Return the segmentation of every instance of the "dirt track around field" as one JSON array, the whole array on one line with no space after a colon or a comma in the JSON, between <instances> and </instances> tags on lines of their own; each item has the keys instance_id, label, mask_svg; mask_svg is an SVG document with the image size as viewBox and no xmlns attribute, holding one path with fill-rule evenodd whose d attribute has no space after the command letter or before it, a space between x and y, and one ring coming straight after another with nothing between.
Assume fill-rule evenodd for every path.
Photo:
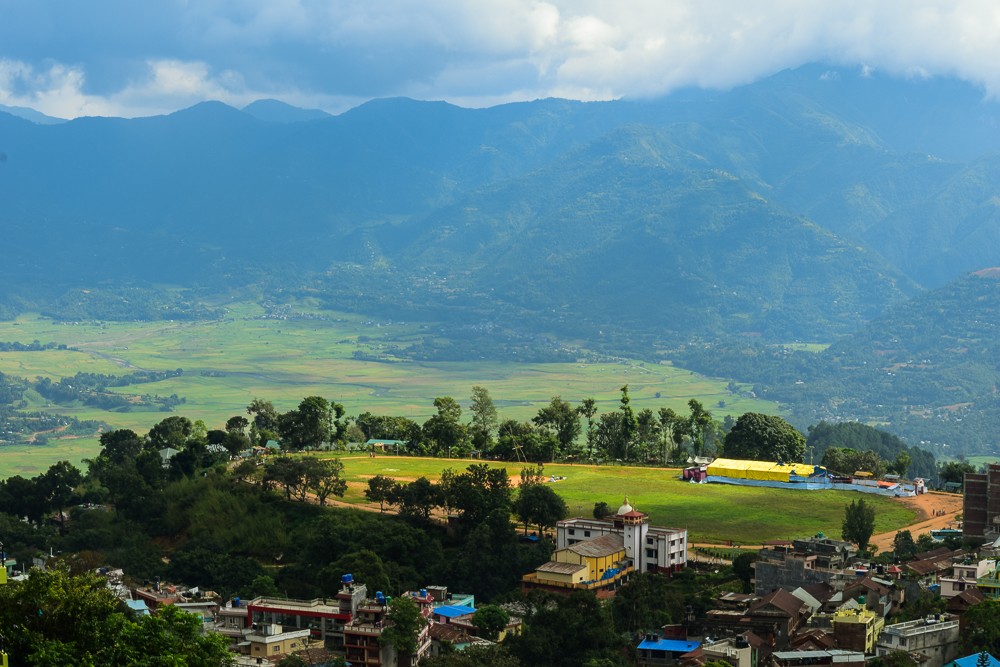
<instances>
[{"instance_id":1,"label":"dirt track around field","mask_svg":"<svg viewBox=\"0 0 1000 667\"><path fill-rule=\"evenodd\" d=\"M896 499L900 502L916 510L918 514L916 521L900 530L909 530L915 540L921 534L934 530L958 527L958 516L963 510L963 500L962 495L938 492L930 492L913 497ZM878 547L879 551L891 550L893 541L897 531L896 530L874 535L871 540L871 544Z\"/></svg>"},{"instance_id":2,"label":"dirt track around field","mask_svg":"<svg viewBox=\"0 0 1000 667\"><path fill-rule=\"evenodd\" d=\"M915 540L921 534L934 530L959 527L958 516L963 512L963 496L955 494L931 491L914 497L904 497L892 499L915 510L917 514L914 521L910 524L891 531L873 535L870 542L881 551L891 550L894 537L899 530L909 530ZM350 508L371 512L397 514L397 509L393 507L380 508L378 503L366 502L346 502L332 497L327 499L327 506ZM720 543L700 543L689 543L689 558L700 559L694 550L695 547L718 548L732 546ZM446 522L447 518L443 510L436 508L431 517L441 522ZM349 482L347 486L360 491L368 487L366 482ZM516 488L521 482L519 475L510 475L511 485ZM741 545L745 549L759 549L760 545ZM409 477L398 481L413 481ZM481 461L468 460L473 464ZM313 496L310 501L317 502Z\"/></svg>"}]
</instances>

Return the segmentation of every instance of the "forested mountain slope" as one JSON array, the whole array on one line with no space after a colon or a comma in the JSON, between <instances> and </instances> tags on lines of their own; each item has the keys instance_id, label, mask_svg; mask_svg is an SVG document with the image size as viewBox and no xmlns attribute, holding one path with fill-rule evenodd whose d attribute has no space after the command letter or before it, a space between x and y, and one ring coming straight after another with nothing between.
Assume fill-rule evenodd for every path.
<instances>
[{"instance_id":1,"label":"forested mountain slope","mask_svg":"<svg viewBox=\"0 0 1000 667\"><path fill-rule=\"evenodd\" d=\"M890 322L934 310L935 295L948 294L950 322L962 332L975 295L960 276L999 264L1000 106L966 83L939 79L901 79L816 65L786 72L728 91L681 90L662 99L585 103L550 99L478 109L404 99L375 100L335 117L264 100L239 110L211 101L165 116L138 119L86 118L46 125L0 111L0 214L6 262L0 263L0 317L34 309L64 318L204 316L206 297L252 286L255 294L275 299L302 292L340 309L506 328L532 335L558 335L586 345L651 357L661 352L693 364L705 343L731 351L752 343L786 365L746 378L796 402L807 400L844 411L854 400L895 407L886 422L899 423L946 398L910 401L913 392L953 386L976 397L950 402L978 406L990 373L968 357L940 350L927 357L916 339L888 347L872 337ZM895 389L867 373L925 357L936 360L920 378L900 373L917 388ZM827 353L802 362L770 346L795 340L837 343ZM747 360L713 354L712 373L734 377ZM846 380L864 353L872 357L858 380ZM795 377L816 365L829 380ZM488 344L461 354L491 355ZM909 297L950 285L904 306ZM875 349L899 350L896 361Z\"/></svg>"}]
</instances>

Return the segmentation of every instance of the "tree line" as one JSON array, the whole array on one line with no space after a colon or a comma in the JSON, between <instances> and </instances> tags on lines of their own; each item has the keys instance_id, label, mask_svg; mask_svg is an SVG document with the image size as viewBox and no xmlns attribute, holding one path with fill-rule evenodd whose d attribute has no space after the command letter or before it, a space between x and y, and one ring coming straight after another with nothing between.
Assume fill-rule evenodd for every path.
<instances>
[{"instance_id":1,"label":"tree line","mask_svg":"<svg viewBox=\"0 0 1000 667\"><path fill-rule=\"evenodd\" d=\"M371 439L396 441L393 453L454 458L474 456L523 463L574 461L667 465L684 461L690 456L708 456L788 462L810 461L846 475L863 469L879 476L888 472L934 479L937 471L933 454L906 444L894 436L864 424L819 422L804 435L781 417L750 412L735 418L728 414L720 421L697 399L689 399L687 415L668 407L633 409L628 386L624 384L615 410L600 412L595 398L585 398L575 405L556 395L529 420L502 419L487 388L473 386L466 416L461 403L450 395L433 399L434 413L422 423L400 415L377 415L367 411L348 418L342 405L316 396L307 397L294 409L281 414L270 401L255 399L243 415L231 417L219 438L231 451L276 440L286 452L320 448L345 449L349 442L363 442Z\"/></svg>"}]
</instances>

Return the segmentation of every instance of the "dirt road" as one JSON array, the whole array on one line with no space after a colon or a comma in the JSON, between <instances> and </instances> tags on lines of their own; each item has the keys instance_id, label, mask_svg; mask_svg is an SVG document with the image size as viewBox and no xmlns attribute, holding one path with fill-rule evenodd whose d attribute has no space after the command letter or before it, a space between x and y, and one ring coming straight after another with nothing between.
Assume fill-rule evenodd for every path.
<instances>
[{"instance_id":1,"label":"dirt road","mask_svg":"<svg viewBox=\"0 0 1000 667\"><path fill-rule=\"evenodd\" d=\"M915 522L903 528L910 531L914 538L932 530L958 527L957 515L962 514L962 495L938 492L929 492L918 496L909 498L899 498L898 501L917 510L918 514ZM896 531L873 535L871 542L881 551L891 550Z\"/></svg>"}]
</instances>

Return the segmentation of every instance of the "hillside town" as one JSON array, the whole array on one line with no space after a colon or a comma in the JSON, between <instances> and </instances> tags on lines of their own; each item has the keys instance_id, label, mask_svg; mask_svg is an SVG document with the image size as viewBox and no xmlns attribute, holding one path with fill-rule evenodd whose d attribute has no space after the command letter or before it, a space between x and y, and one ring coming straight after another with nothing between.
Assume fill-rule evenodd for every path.
<instances>
[{"instance_id":1,"label":"hillside town","mask_svg":"<svg viewBox=\"0 0 1000 667\"><path fill-rule=\"evenodd\" d=\"M984 472L965 475L962 531L947 531L943 539L926 534L914 541L908 530L897 533L893 550L878 556L852 542L818 534L807 538L770 542L757 548L703 549L689 543L687 528L657 526L625 497L617 510L599 518L570 517L556 522L551 533L527 535L527 539L552 541L549 559L521 577L521 594L506 601L483 603L473 594L453 589L448 581L434 581L395 596L371 588L351 572L342 572L336 594L312 600L273 595L223 598L196 582L136 581L126 570L98 567L93 574L138 618L182 611L198 620L198 634L217 637L229 648L231 665L363 665L374 667L462 664L460 656L506 655L488 653L516 641L547 600L588 596L600 605L611 605L643 576L668 582L684 575L712 594L699 609L687 603L683 617L661 625L641 619L620 658L641 667L725 665L740 667L915 665L922 667L981 667L1000 663L985 650L969 654L973 640L996 646L995 611L1000 599L1000 465L993 464ZM64 567L57 558L40 555L30 564L18 564L0 546L0 584L26 582L48 569ZM773 470L774 464L726 460L684 470L688 479L702 471ZM741 587L713 585L720 570L735 570L749 566ZM21 664L5 655L0 665Z\"/></svg>"}]
</instances>

